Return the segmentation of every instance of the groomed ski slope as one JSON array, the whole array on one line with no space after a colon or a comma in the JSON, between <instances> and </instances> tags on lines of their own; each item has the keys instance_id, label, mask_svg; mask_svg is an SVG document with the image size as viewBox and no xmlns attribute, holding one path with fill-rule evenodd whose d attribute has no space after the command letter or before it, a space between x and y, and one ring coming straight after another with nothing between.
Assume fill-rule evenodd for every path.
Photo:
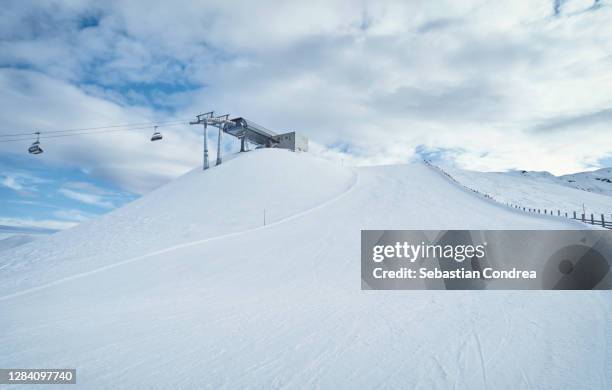
<instances>
[{"instance_id":1,"label":"groomed ski slope","mask_svg":"<svg viewBox=\"0 0 612 390\"><path fill-rule=\"evenodd\" d=\"M561 219L523 214L478 197L458 187L427 166L419 164L350 169L335 166L310 156L279 150L260 150L243 155L207 172L194 171L104 218L0 254L0 347L0 367L75 367L80 388L450 388L607 388L611 387L612 297L608 292L536 292L360 291L360 229L573 229L582 227ZM270 205L271 219L263 227L261 204Z\"/></svg>"}]
</instances>

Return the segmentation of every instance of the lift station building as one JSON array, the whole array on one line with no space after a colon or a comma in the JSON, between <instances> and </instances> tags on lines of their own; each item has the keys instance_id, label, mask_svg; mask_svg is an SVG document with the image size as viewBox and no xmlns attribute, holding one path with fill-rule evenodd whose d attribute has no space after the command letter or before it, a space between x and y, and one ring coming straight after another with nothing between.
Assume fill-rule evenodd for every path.
<instances>
[{"instance_id":1,"label":"lift station building","mask_svg":"<svg viewBox=\"0 0 612 390\"><path fill-rule=\"evenodd\" d=\"M289 132L281 134L276 133L254 122L241 117L228 120L223 128L223 132L235 136L241 140L241 151L248 151L248 143L254 144L256 147L288 149L294 151L308 152L308 138L295 132Z\"/></svg>"},{"instance_id":2,"label":"lift station building","mask_svg":"<svg viewBox=\"0 0 612 390\"><path fill-rule=\"evenodd\" d=\"M213 111L198 115L194 121L189 121L190 125L204 125L203 140L203 170L209 169L207 126L212 126L218 128L216 165L222 164L221 147L221 141L223 132L238 138L241 142L241 152L246 152L249 148L249 144L253 144L257 148L278 148L287 149L293 151L304 152L308 152L308 138L295 132L287 132L282 134L278 134L254 122L241 117L230 119L228 114L216 116Z\"/></svg>"},{"instance_id":3,"label":"lift station building","mask_svg":"<svg viewBox=\"0 0 612 390\"><path fill-rule=\"evenodd\" d=\"M307 152L308 150L308 138L298 133L294 132L290 132L288 133L280 134L275 137L279 141L278 148L289 149L289 150Z\"/></svg>"}]
</instances>

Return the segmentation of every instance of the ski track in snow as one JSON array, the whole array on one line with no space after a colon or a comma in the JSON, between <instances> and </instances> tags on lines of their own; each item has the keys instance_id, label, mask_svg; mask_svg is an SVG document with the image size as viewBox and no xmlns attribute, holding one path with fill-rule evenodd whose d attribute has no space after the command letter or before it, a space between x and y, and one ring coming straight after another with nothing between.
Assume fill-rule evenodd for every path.
<instances>
[{"instance_id":1,"label":"ski track in snow","mask_svg":"<svg viewBox=\"0 0 612 390\"><path fill-rule=\"evenodd\" d=\"M96 274L111 269L148 258L154 256L170 252L178 249L190 247L213 241L234 237L272 227L301 217L307 214L323 208L341 199L349 194L359 184L359 173L353 170L354 177L353 182L349 188L344 192L331 199L311 208L260 227L245 230L180 244L121 261L89 271L62 278L53 282L0 297L0 301L7 300L51 287L59 285L66 282Z\"/></svg>"}]
</instances>

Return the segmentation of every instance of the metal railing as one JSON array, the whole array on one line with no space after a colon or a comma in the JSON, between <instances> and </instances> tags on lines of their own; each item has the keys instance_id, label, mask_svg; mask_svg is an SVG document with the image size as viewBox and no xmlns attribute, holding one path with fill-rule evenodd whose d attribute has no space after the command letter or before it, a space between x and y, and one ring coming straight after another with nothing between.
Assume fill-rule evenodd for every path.
<instances>
[{"instance_id":1,"label":"metal railing","mask_svg":"<svg viewBox=\"0 0 612 390\"><path fill-rule=\"evenodd\" d=\"M579 221L583 223L599 226L609 229L612 229L612 220L605 220L605 214L600 214L598 215L594 213L587 214L583 213L578 214L576 211L569 213L565 211L563 212L559 209L555 210L534 208L529 208L524 206L506 203L507 206L527 212L560 217Z\"/></svg>"}]
</instances>

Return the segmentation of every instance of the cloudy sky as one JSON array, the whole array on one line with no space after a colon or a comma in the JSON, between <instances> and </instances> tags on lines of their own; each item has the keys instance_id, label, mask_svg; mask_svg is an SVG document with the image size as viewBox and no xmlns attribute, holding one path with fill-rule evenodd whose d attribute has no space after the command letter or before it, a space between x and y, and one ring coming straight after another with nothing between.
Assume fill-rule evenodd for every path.
<instances>
[{"instance_id":1,"label":"cloudy sky","mask_svg":"<svg viewBox=\"0 0 612 390\"><path fill-rule=\"evenodd\" d=\"M45 153L34 157L25 153L29 142L0 142L0 225L28 225L61 228L115 208L200 164L201 142L198 130L185 124L197 114L211 110L249 118L274 130L297 130L308 136L314 153L356 165L406 162L426 156L473 170L541 169L560 174L612 165L612 5L609 1L363 1L253 2L211 1L105 1L50 0L43 2L7 0L0 9L0 135L159 121L173 123L162 127L164 142L149 143L150 130L44 140ZM225 151L236 150L229 139Z\"/></svg>"}]
</instances>

